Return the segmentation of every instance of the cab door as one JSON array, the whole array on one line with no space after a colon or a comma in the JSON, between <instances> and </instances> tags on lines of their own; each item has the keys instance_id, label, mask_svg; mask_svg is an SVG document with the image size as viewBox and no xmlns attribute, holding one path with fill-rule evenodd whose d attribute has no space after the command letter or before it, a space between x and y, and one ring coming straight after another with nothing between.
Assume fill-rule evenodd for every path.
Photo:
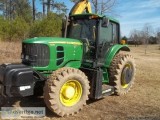
<instances>
[{"instance_id":1,"label":"cab door","mask_svg":"<svg viewBox=\"0 0 160 120\"><path fill-rule=\"evenodd\" d=\"M99 28L99 35L98 39L99 37L98 44L98 62L99 64L103 64L105 61L105 57L107 53L107 52L111 46L112 47L114 44L118 44L119 42L119 35L120 31L119 28L119 24L112 21L110 21L108 25L109 26L102 26L102 24Z\"/></svg>"}]
</instances>

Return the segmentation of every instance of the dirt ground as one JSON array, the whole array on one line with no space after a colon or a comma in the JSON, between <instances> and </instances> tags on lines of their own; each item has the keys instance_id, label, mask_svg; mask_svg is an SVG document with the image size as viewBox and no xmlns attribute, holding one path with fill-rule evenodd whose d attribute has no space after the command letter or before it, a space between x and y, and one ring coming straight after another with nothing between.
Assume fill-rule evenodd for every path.
<instances>
[{"instance_id":1,"label":"dirt ground","mask_svg":"<svg viewBox=\"0 0 160 120\"><path fill-rule=\"evenodd\" d=\"M129 93L123 96L109 96L97 101L93 101L89 100L87 106L84 107L82 111L80 111L77 115L62 118L57 116L51 112L46 107L46 119L61 120L116 120L160 120L160 50L158 50L158 45L149 45L147 48L147 53L145 56L145 46L137 46L139 47L130 46L131 52L131 53L135 58L137 67L135 83ZM20 50L21 48L19 43L11 44L13 43L7 43L9 44L4 43L0 44L0 63L9 62L18 62L21 60L16 58L20 57ZM45 107L45 105L43 101L43 98L37 98L30 97L26 98L23 98L18 100L15 104L10 103L9 102L7 106L11 106L32 107Z\"/></svg>"}]
</instances>

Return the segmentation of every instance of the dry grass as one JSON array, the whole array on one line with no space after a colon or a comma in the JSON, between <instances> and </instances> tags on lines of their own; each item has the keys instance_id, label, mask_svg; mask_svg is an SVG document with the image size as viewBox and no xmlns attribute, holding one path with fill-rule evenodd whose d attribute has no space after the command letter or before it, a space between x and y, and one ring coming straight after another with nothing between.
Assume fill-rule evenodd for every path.
<instances>
[{"instance_id":1,"label":"dry grass","mask_svg":"<svg viewBox=\"0 0 160 120\"><path fill-rule=\"evenodd\" d=\"M20 57L21 53L21 43L17 42L0 42L0 64L5 63L13 63L20 62L21 61Z\"/></svg>"},{"instance_id":2,"label":"dry grass","mask_svg":"<svg viewBox=\"0 0 160 120\"><path fill-rule=\"evenodd\" d=\"M60 118L58 117L47 109L46 116L47 119L52 118L55 120L63 120L67 119L72 120L122 120L126 119L133 120L138 120L143 119L152 120L150 119L160 120L160 50L157 49L160 48L156 45L148 46L147 54L146 55L144 54L145 46L133 47L135 46L130 46L131 50L131 54L135 57L137 67L137 71L135 83L133 87L130 92L126 95L122 96L110 96L103 99L95 102L92 101L88 101L88 105L84 107L84 109L79 113L73 116L72 116L65 118ZM16 59L20 57L20 48L21 48L19 43L1 43L0 46L0 51L1 55L0 58L0 62L16 62L20 61L20 59ZM41 107L45 106L44 101L43 103L43 98L22 98L21 100L15 103L16 106L29 107L27 106L37 107Z\"/></svg>"}]
</instances>

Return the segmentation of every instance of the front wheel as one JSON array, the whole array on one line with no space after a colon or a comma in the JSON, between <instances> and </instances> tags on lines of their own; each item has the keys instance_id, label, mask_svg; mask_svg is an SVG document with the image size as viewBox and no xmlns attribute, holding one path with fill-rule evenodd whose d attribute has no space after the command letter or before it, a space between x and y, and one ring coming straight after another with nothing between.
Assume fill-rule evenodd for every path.
<instances>
[{"instance_id":1,"label":"front wheel","mask_svg":"<svg viewBox=\"0 0 160 120\"><path fill-rule=\"evenodd\" d=\"M50 77L48 81L47 80L44 89L44 100L48 108L52 111L60 116L65 116L72 115L76 113L80 110L81 110L84 105L86 104L86 100L88 100L89 90L89 82L85 74L81 71L77 69L71 68L61 68L53 73Z\"/></svg>"},{"instance_id":2,"label":"front wheel","mask_svg":"<svg viewBox=\"0 0 160 120\"><path fill-rule=\"evenodd\" d=\"M135 64L133 57L131 55L124 53L118 53L114 58L111 64L109 69L110 79L110 84L115 87L115 94L120 95L125 94L129 91L132 86L134 82L135 74L136 71Z\"/></svg>"}]
</instances>

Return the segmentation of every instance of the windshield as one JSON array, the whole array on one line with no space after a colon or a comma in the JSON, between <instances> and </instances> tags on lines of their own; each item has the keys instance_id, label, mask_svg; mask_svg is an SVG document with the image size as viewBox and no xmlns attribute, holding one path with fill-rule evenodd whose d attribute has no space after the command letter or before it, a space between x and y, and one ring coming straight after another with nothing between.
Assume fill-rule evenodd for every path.
<instances>
[{"instance_id":1,"label":"windshield","mask_svg":"<svg viewBox=\"0 0 160 120\"><path fill-rule=\"evenodd\" d=\"M75 20L69 23L71 24L68 26L68 36L67 36L68 38L81 39L95 40L96 34L95 35L96 31L96 20L92 19L78 19L80 20Z\"/></svg>"}]
</instances>

